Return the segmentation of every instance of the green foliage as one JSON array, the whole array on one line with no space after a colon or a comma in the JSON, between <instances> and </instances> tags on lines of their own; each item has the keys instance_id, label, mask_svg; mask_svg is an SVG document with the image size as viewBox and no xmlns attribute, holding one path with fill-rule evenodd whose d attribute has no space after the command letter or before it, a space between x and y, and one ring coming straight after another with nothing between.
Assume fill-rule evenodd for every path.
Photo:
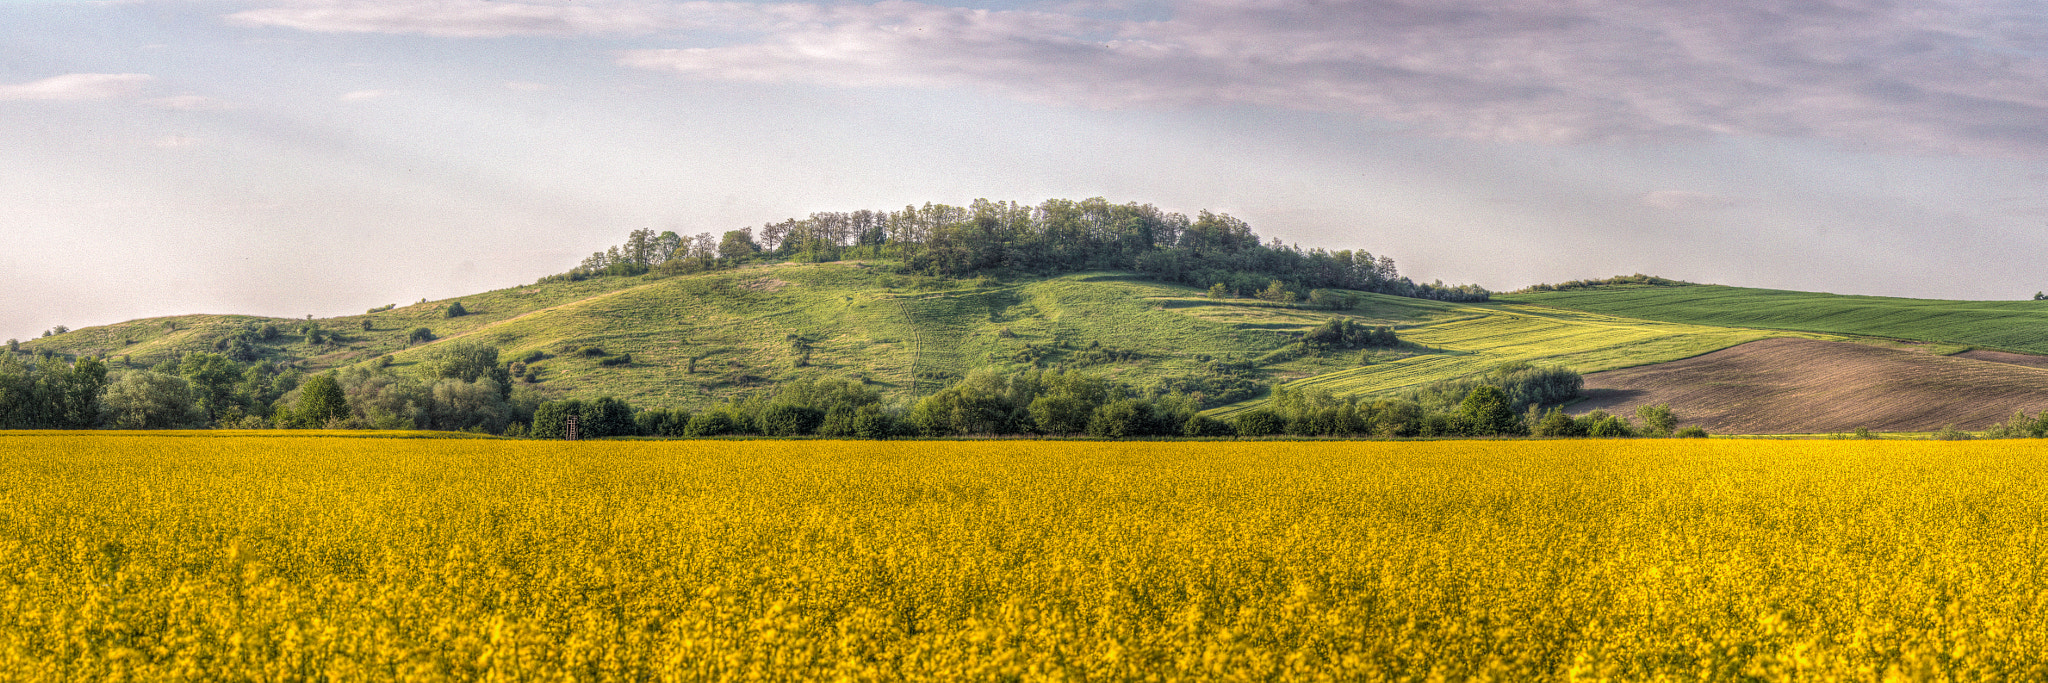
<instances>
[{"instance_id":1,"label":"green foliage","mask_svg":"<svg viewBox=\"0 0 2048 683\"><path fill-rule=\"evenodd\" d=\"M151 371L121 372L107 388L103 398L106 426L117 429L176 429L200 427L206 423L207 415L193 398L187 381L180 377Z\"/></svg>"},{"instance_id":2,"label":"green foliage","mask_svg":"<svg viewBox=\"0 0 2048 683\"><path fill-rule=\"evenodd\" d=\"M1673 436L1677 438L1708 438L1709 434L1701 427L1697 425L1689 425L1676 431Z\"/></svg>"},{"instance_id":3,"label":"green foliage","mask_svg":"<svg viewBox=\"0 0 2048 683\"><path fill-rule=\"evenodd\" d=\"M616 436L632 436L640 432L632 408L622 400L607 396L591 401L569 400L549 401L541 404L535 409L532 425L528 431L529 437L540 439L561 439L567 436L567 423L570 416L577 416L579 439L595 439Z\"/></svg>"},{"instance_id":4,"label":"green foliage","mask_svg":"<svg viewBox=\"0 0 2048 683\"><path fill-rule=\"evenodd\" d=\"M1277 435L1284 431L1287 423L1271 410L1257 409L1238 414L1231 422L1238 436L1249 437L1259 437Z\"/></svg>"},{"instance_id":5,"label":"green foliage","mask_svg":"<svg viewBox=\"0 0 2048 683\"><path fill-rule=\"evenodd\" d=\"M1472 390L1459 406L1458 418L1463 434L1478 436L1503 436L1526 435L1529 431L1517 411L1512 408L1508 395L1498 387L1482 384Z\"/></svg>"},{"instance_id":6,"label":"green foliage","mask_svg":"<svg viewBox=\"0 0 2048 683\"><path fill-rule=\"evenodd\" d=\"M474 382L480 379L489 379L509 388L509 370L499 364L499 352L497 348L487 343L470 339L459 339L439 345L431 358L422 364L422 368L428 377L457 379L467 382Z\"/></svg>"},{"instance_id":7,"label":"green foliage","mask_svg":"<svg viewBox=\"0 0 2048 683\"><path fill-rule=\"evenodd\" d=\"M1666 404L1645 405L1639 406L1636 410L1636 415L1643 425L1642 436L1655 437L1667 437L1672 435L1676 429L1678 420L1667 402Z\"/></svg>"},{"instance_id":8,"label":"green foliage","mask_svg":"<svg viewBox=\"0 0 2048 683\"><path fill-rule=\"evenodd\" d=\"M408 344L417 344L431 341L436 338L433 332L428 327L417 327L409 332L407 339Z\"/></svg>"},{"instance_id":9,"label":"green foliage","mask_svg":"<svg viewBox=\"0 0 2048 683\"><path fill-rule=\"evenodd\" d=\"M397 304L393 303L368 309L366 314L374 314L395 309Z\"/></svg>"},{"instance_id":10,"label":"green foliage","mask_svg":"<svg viewBox=\"0 0 2048 683\"><path fill-rule=\"evenodd\" d=\"M1368 326L1347 318L1331 318L1303 335L1302 342L1311 348L1320 349L1354 349L1370 347L1394 347L1400 342L1391 326Z\"/></svg>"},{"instance_id":11,"label":"green foliage","mask_svg":"<svg viewBox=\"0 0 2048 683\"><path fill-rule=\"evenodd\" d=\"M1587 436L1599 438L1629 438L1637 435L1635 429L1622 418L1608 413L1603 410L1596 409L1579 418L1580 428Z\"/></svg>"},{"instance_id":12,"label":"green foliage","mask_svg":"<svg viewBox=\"0 0 2048 683\"><path fill-rule=\"evenodd\" d=\"M1556 284L1537 284L1512 293L1518 294L1525 293L1563 291L1627 285L1673 287L1694 285L1694 283L1637 273L1629 276L1616 276L1604 279L1590 280L1574 280Z\"/></svg>"},{"instance_id":13,"label":"green foliage","mask_svg":"<svg viewBox=\"0 0 2048 683\"><path fill-rule=\"evenodd\" d=\"M82 429L94 427L100 420L100 394L107 384L108 371L104 362L90 357L82 357L70 362L45 352L40 352L35 356L24 358L11 353L0 357L0 429Z\"/></svg>"},{"instance_id":14,"label":"green foliage","mask_svg":"<svg viewBox=\"0 0 2048 683\"><path fill-rule=\"evenodd\" d=\"M1951 441L1970 440L1975 437L1971 433L1958 429L1955 424L1950 424L1931 434L1929 438L1932 440L1945 441Z\"/></svg>"},{"instance_id":15,"label":"green foliage","mask_svg":"<svg viewBox=\"0 0 2048 683\"><path fill-rule=\"evenodd\" d=\"M1541 420L1531 426L1531 435L1545 437L1580 437L1589 435L1587 431L1590 426L1572 418L1559 407L1552 407L1544 415Z\"/></svg>"},{"instance_id":16,"label":"green foliage","mask_svg":"<svg viewBox=\"0 0 2048 683\"><path fill-rule=\"evenodd\" d=\"M1206 295L1210 300L1221 300L1229 298L1230 294L1229 289L1221 282L1212 284L1207 290Z\"/></svg>"},{"instance_id":17,"label":"green foliage","mask_svg":"<svg viewBox=\"0 0 2048 683\"><path fill-rule=\"evenodd\" d=\"M343 390L333 374L320 374L309 379L300 387L298 403L291 411L293 425L302 428L322 428L332 426L350 417L350 411Z\"/></svg>"},{"instance_id":18,"label":"green foliage","mask_svg":"<svg viewBox=\"0 0 2048 683\"><path fill-rule=\"evenodd\" d=\"M620 355L605 357L598 360L597 365L604 367L612 367L626 365L632 362L632 358L630 354L620 354Z\"/></svg>"},{"instance_id":19,"label":"green foliage","mask_svg":"<svg viewBox=\"0 0 2048 683\"><path fill-rule=\"evenodd\" d=\"M444 313L444 318L458 318L469 314L461 302L457 301L448 305Z\"/></svg>"}]
</instances>

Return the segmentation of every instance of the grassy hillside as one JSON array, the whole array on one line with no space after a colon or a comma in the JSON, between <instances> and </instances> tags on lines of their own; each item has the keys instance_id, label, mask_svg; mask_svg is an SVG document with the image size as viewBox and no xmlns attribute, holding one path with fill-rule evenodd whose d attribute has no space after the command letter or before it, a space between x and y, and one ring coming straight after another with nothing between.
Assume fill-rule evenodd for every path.
<instances>
[{"instance_id":1,"label":"grassy hillside","mask_svg":"<svg viewBox=\"0 0 2048 683\"><path fill-rule=\"evenodd\" d=\"M1861 335L1940 343L1956 347L1976 346L2048 355L2048 301L1958 301L1859 296L1707 285L1674 287L1622 286L1565 291L1499 295L1497 301L1575 310L1674 323Z\"/></svg>"},{"instance_id":2,"label":"grassy hillside","mask_svg":"<svg viewBox=\"0 0 2048 683\"><path fill-rule=\"evenodd\" d=\"M1970 345L2046 353L2048 305L2029 302L1937 302L1706 286L1606 288L1505 296L1497 303L1463 304L1359 293L1353 310L1327 311L1247 299L1211 300L1200 290L1117 272L1090 272L1050 278L948 279L902 275L875 263L841 262L820 264L783 263L681 276L608 277L516 287L367 314L309 321L218 314L146 319L70 332L25 343L25 349L111 357L116 367L142 367L189 352L216 350L224 339L269 324L280 332L255 344L258 357L315 371L390 358L401 373L458 339L480 340L500 348L502 360L527 360L533 389L563 397L619 396L643 407L699 407L805 377L840 377L867 383L899 402L931 393L978 368L1086 370L1137 384L1206 379L1228 371L1246 381L1328 389L1340 395L1376 395L1483 372L1517 361L1562 366L1586 373L1685 359L1758 339L1789 336L1884 343L1884 339L1931 340L1954 352ZM1405 344L1399 349L1319 352L1302 348L1296 335L1335 317L1395 327ZM332 339L309 344L301 328L310 321ZM1257 404L1255 398L1214 410L1227 416ZM414 344L408 333L424 326L435 340ZM444 314L455 300L471 313L454 319Z\"/></svg>"},{"instance_id":3,"label":"grassy hillside","mask_svg":"<svg viewBox=\"0 0 2048 683\"><path fill-rule=\"evenodd\" d=\"M1282 306L1252 299L1209 300L1202 291L1114 272L1082 273L1053 278L959 280L908 276L859 262L776 264L682 276L604 278L516 287L375 313L310 321L336 338L310 345L298 328L309 321L241 316L187 316L147 319L75 331L23 344L26 349L112 357L116 367L143 367L184 353L216 350L216 342L252 327L275 325L283 333L256 346L259 357L316 371L390 357L400 372L460 339L481 340L498 347L504 360L531 359L536 388L561 396L615 395L642 406L698 407L802 377L836 376L863 381L901 400L937 390L978 367L1015 371L1038 367L1088 370L1138 384L1204 375L1216 361L1254 367L1260 381L1304 378L1354 367L1359 353L1296 354L1293 335L1339 315L1370 324L1408 325L1460 314L1456 305L1363 293L1358 308L1340 313ZM434 342L410 344L407 333L422 326L432 331ZM445 312L455 300L471 314L447 319Z\"/></svg>"}]
</instances>

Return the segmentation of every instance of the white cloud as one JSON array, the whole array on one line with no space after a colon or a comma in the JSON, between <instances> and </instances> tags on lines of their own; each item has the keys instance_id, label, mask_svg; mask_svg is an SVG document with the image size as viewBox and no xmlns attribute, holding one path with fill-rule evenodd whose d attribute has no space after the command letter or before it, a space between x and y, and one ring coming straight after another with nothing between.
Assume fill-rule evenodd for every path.
<instances>
[{"instance_id":1,"label":"white cloud","mask_svg":"<svg viewBox=\"0 0 2048 683\"><path fill-rule=\"evenodd\" d=\"M521 81L508 81L503 85L508 89L519 91L539 91L548 89L547 84L533 82Z\"/></svg>"},{"instance_id":2,"label":"white cloud","mask_svg":"<svg viewBox=\"0 0 2048 683\"><path fill-rule=\"evenodd\" d=\"M345 102L356 102L372 100L387 97L396 93L388 90L358 90L345 93L338 97L339 100Z\"/></svg>"},{"instance_id":3,"label":"white cloud","mask_svg":"<svg viewBox=\"0 0 2048 683\"><path fill-rule=\"evenodd\" d=\"M164 137L156 142L155 146L165 149L183 149L197 146L201 142L198 138L180 135L173 135Z\"/></svg>"},{"instance_id":4,"label":"white cloud","mask_svg":"<svg viewBox=\"0 0 2048 683\"><path fill-rule=\"evenodd\" d=\"M13 100L53 100L66 101L112 99L132 96L139 93L144 84L152 80L152 76L136 73L110 74L78 73L62 75L28 83L0 86L0 101Z\"/></svg>"},{"instance_id":5,"label":"white cloud","mask_svg":"<svg viewBox=\"0 0 2048 683\"><path fill-rule=\"evenodd\" d=\"M234 108L232 104L213 98L196 95L183 95L171 97L151 99L147 103L165 109L185 111L222 111Z\"/></svg>"},{"instance_id":6,"label":"white cloud","mask_svg":"<svg viewBox=\"0 0 2048 683\"><path fill-rule=\"evenodd\" d=\"M227 15L230 22L248 26L273 26L332 33L398 33L460 38L483 38L528 35L639 34L690 27L728 27L737 24L751 25L762 13L775 13L775 8L728 2L656 2L641 0L537 0L500 2L491 0L304 0L280 6L249 10Z\"/></svg>"},{"instance_id":7,"label":"white cloud","mask_svg":"<svg viewBox=\"0 0 2048 683\"><path fill-rule=\"evenodd\" d=\"M1444 137L1560 143L1752 135L1820 138L1885 150L2048 156L2048 11L2019 0L1891 2L1856 0L1821 2L1650 0L1372 0L1318 4L1284 0L1194 0L1173 5L1166 18L1102 19L1100 11L1046 3L1047 11L965 9L892 0L873 4L700 2L640 0L307 0L229 15L236 23L332 32L382 32L470 38L521 35L640 35L699 28L742 34L729 44L624 51L620 64L710 80L868 87L978 87L1025 99L1104 107L1258 106L1347 114L1405 125L1416 132Z\"/></svg>"}]
</instances>

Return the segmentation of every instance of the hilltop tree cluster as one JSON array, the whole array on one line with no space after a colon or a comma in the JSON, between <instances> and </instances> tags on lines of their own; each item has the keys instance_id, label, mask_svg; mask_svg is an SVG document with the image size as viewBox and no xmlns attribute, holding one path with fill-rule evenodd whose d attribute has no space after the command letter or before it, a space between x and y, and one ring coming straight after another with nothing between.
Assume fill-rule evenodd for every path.
<instances>
[{"instance_id":1,"label":"hilltop tree cluster","mask_svg":"<svg viewBox=\"0 0 2048 683\"><path fill-rule=\"evenodd\" d=\"M1275 239L1264 244L1247 223L1228 215L1202 211L1192 218L1144 204L1113 204L1100 197L1079 201L1055 199L1033 206L982 199L964 207L928 203L895 211L822 212L752 228L686 238L673 232L633 231L625 243L594 254L563 278L642 274L650 271L689 272L763 259L813 262L860 258L898 261L906 272L953 277L1005 272L1046 275L1093 269L1131 270L1164 280L1245 296L1286 296L1287 301L1306 299L1318 288L1353 290L1450 301L1486 301L1492 293L1476 285L1421 284L1399 275L1392 258L1363 251L1304 249Z\"/></svg>"}]
</instances>

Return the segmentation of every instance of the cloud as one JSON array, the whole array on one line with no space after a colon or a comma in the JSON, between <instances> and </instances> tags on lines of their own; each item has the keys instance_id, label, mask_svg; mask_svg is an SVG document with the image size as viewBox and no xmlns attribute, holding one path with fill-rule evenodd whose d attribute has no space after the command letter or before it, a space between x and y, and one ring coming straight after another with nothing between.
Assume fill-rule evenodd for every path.
<instances>
[{"instance_id":1,"label":"cloud","mask_svg":"<svg viewBox=\"0 0 2048 683\"><path fill-rule=\"evenodd\" d=\"M1718 195L1691 191L1666 190L1647 193L1639 198L1643 205L1659 209L1674 211L1717 209L1731 207L1737 203L1734 199Z\"/></svg>"},{"instance_id":2,"label":"cloud","mask_svg":"<svg viewBox=\"0 0 2048 683\"><path fill-rule=\"evenodd\" d=\"M573 35L640 34L694 27L752 26L756 18L777 12L775 8L728 2L653 2L638 0L530 0L526 2L485 0L304 0L280 6L248 10L227 15L228 22L246 26L271 26L330 33L396 33L458 38L488 38L527 35L569 36Z\"/></svg>"},{"instance_id":3,"label":"cloud","mask_svg":"<svg viewBox=\"0 0 2048 683\"><path fill-rule=\"evenodd\" d=\"M546 90L549 86L542 83L523 81L509 81L504 83L504 87L511 90L528 92Z\"/></svg>"},{"instance_id":4,"label":"cloud","mask_svg":"<svg viewBox=\"0 0 2048 683\"><path fill-rule=\"evenodd\" d=\"M395 94L394 91L384 90L358 90L342 94L337 98L343 102L356 102L365 101L383 98Z\"/></svg>"},{"instance_id":5,"label":"cloud","mask_svg":"<svg viewBox=\"0 0 2048 683\"><path fill-rule=\"evenodd\" d=\"M139 93L144 84L154 79L151 75L134 73L109 74L79 73L62 75L28 83L0 86L0 101L15 100L41 100L64 101L114 99L132 96Z\"/></svg>"},{"instance_id":6,"label":"cloud","mask_svg":"<svg viewBox=\"0 0 2048 683\"><path fill-rule=\"evenodd\" d=\"M196 95L182 95L173 97L159 98L148 100L149 104L165 109L185 111L223 111L235 108L232 104L213 98Z\"/></svg>"},{"instance_id":7,"label":"cloud","mask_svg":"<svg viewBox=\"0 0 2048 683\"><path fill-rule=\"evenodd\" d=\"M309 0L230 15L234 22L334 32L385 32L457 37L528 35L635 35L705 28L743 34L737 42L621 52L620 64L709 80L867 87L980 88L1018 98L1103 108L1253 106L1335 113L1400 124L1417 133L1444 137L1550 143L1697 139L1721 134L1815 138L1892 151L2045 156L2048 147L2048 12L2024 0L1835 0L1810 2L1653 0L1362 0L1347 3L1274 0L1190 0L1156 16L1116 17L1114 6L1042 4L1044 11L967 9L893 0L873 4L698 2L635 0Z\"/></svg>"},{"instance_id":8,"label":"cloud","mask_svg":"<svg viewBox=\"0 0 2048 683\"><path fill-rule=\"evenodd\" d=\"M165 149L184 149L196 146L201 142L198 138L180 135L173 135L164 137L156 142L155 146Z\"/></svg>"}]
</instances>

